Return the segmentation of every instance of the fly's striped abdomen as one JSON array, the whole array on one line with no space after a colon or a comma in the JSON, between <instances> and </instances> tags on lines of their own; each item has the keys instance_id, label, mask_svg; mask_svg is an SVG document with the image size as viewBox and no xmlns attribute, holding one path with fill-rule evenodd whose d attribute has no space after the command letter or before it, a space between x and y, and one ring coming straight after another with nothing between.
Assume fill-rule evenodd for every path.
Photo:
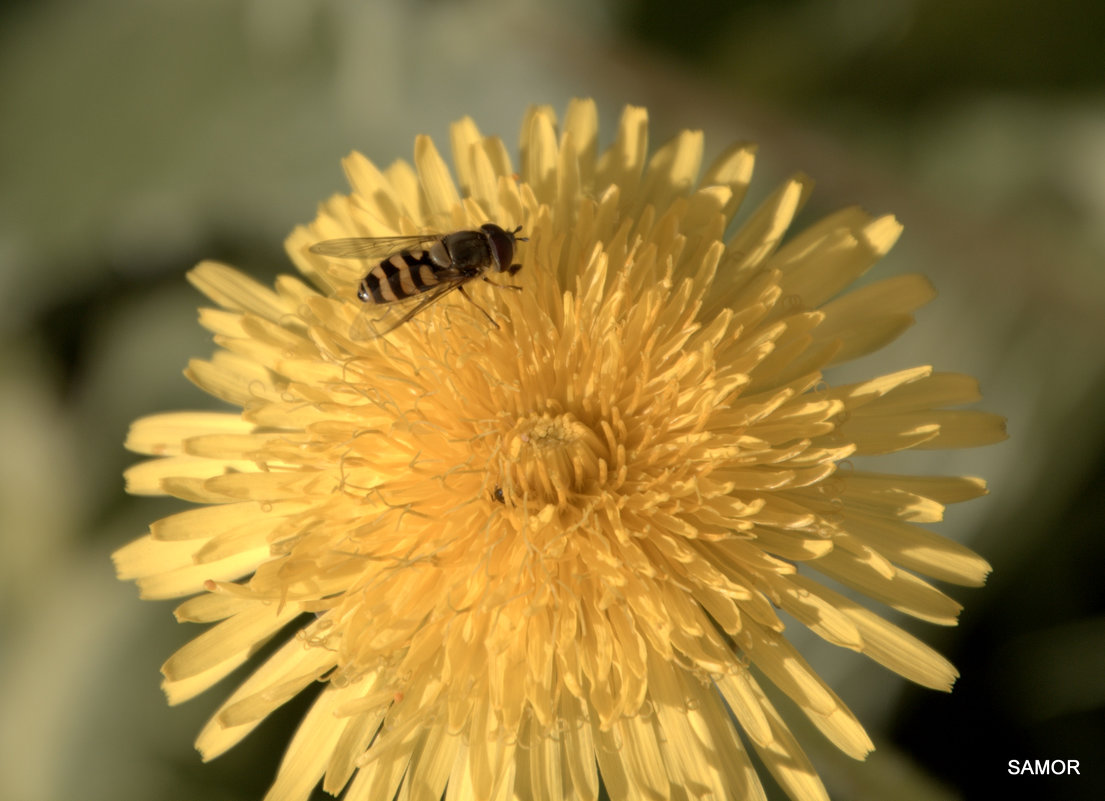
<instances>
[{"instance_id":1,"label":"fly's striped abdomen","mask_svg":"<svg viewBox=\"0 0 1105 801\"><path fill-rule=\"evenodd\" d=\"M358 294L361 299L379 304L395 302L429 290L439 285L442 281L454 277L450 268L433 262L430 251L410 251L404 250L389 257L370 270L363 280Z\"/></svg>"}]
</instances>

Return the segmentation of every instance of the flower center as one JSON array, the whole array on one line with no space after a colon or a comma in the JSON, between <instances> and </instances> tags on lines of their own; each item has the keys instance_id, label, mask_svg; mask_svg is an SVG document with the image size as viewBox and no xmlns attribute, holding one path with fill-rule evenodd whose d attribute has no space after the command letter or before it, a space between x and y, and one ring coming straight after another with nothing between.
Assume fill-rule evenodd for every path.
<instances>
[{"instance_id":1,"label":"flower center","mask_svg":"<svg viewBox=\"0 0 1105 801\"><path fill-rule=\"evenodd\" d=\"M567 504L573 495L594 493L604 482L609 461L608 447L596 433L570 413L554 415L544 413L521 420L508 435L509 480L507 490L519 500L555 502L559 505Z\"/></svg>"}]
</instances>

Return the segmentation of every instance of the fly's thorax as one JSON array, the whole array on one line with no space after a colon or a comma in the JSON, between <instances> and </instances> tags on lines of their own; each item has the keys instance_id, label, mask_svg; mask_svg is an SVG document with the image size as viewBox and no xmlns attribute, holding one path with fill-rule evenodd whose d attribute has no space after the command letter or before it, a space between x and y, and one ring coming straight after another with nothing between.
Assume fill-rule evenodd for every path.
<instances>
[{"instance_id":1,"label":"fly's thorax","mask_svg":"<svg viewBox=\"0 0 1105 801\"><path fill-rule=\"evenodd\" d=\"M488 237L481 231L460 231L444 236L440 242L451 258L450 264L452 268L463 274L474 275L487 269L493 265L493 252Z\"/></svg>"}]
</instances>

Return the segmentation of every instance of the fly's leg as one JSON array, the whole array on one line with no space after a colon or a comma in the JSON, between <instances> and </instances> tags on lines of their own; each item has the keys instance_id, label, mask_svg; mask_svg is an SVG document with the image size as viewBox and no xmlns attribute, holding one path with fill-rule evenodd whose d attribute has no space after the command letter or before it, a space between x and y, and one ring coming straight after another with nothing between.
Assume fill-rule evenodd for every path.
<instances>
[{"instance_id":1,"label":"fly's leg","mask_svg":"<svg viewBox=\"0 0 1105 801\"><path fill-rule=\"evenodd\" d=\"M484 276L482 280L496 287L501 289L505 289L522 290L523 288L519 286L515 285L505 284L500 284L495 282Z\"/></svg>"},{"instance_id":2,"label":"fly's leg","mask_svg":"<svg viewBox=\"0 0 1105 801\"><path fill-rule=\"evenodd\" d=\"M458 286L457 288L462 295L483 314L497 329L500 327L497 322L493 319L489 313L485 310L468 295L463 286Z\"/></svg>"}]
</instances>

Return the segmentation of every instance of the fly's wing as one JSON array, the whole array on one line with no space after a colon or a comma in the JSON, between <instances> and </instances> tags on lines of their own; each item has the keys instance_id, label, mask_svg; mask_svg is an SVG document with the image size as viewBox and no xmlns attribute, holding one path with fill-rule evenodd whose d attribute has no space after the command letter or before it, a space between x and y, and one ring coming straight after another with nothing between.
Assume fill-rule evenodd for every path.
<instances>
[{"instance_id":1,"label":"fly's wing","mask_svg":"<svg viewBox=\"0 0 1105 801\"><path fill-rule=\"evenodd\" d=\"M383 258L403 250L423 248L426 244L441 239L441 234L426 234L422 235L385 237L356 237L325 240L310 246L309 251L321 255L333 257L366 259L371 258Z\"/></svg>"},{"instance_id":2,"label":"fly's wing","mask_svg":"<svg viewBox=\"0 0 1105 801\"><path fill-rule=\"evenodd\" d=\"M425 292L385 304L364 303L363 307L358 313L351 327L350 335L353 340L371 340L393 331L466 282L469 277L459 276L443 282Z\"/></svg>"}]
</instances>

